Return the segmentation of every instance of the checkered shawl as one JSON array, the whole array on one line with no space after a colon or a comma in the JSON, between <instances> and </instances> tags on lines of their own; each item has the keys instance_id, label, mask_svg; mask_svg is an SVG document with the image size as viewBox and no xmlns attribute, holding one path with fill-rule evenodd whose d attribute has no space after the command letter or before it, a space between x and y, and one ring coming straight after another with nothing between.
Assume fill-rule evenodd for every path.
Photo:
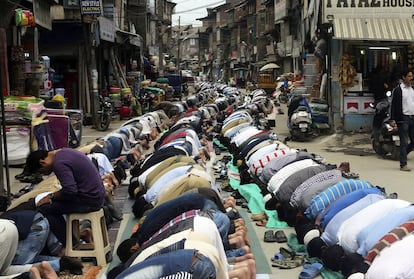
<instances>
[{"instance_id":1,"label":"checkered shawl","mask_svg":"<svg viewBox=\"0 0 414 279\"><path fill-rule=\"evenodd\" d=\"M200 215L200 210L190 210L188 211L183 213L177 216L166 224L157 232L148 239L148 241L144 242L144 245L153 238L160 234L179 222L190 218L195 216Z\"/></svg>"}]
</instances>

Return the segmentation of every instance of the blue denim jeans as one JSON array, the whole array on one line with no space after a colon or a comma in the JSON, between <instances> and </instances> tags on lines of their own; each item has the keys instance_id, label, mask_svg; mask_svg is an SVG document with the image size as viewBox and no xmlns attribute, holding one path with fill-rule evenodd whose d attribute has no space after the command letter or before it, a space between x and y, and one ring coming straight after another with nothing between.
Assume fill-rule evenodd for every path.
<instances>
[{"instance_id":1,"label":"blue denim jeans","mask_svg":"<svg viewBox=\"0 0 414 279\"><path fill-rule=\"evenodd\" d=\"M50 230L49 229L49 221L40 213L38 213L34 216L31 230L26 238L26 239L19 241L17 250L12 262L13 265L21 265L35 263L43 261L49 261L52 267L55 271L59 272L60 267L59 258L56 257L39 255L43 249L47 242Z\"/></svg>"},{"instance_id":2,"label":"blue denim jeans","mask_svg":"<svg viewBox=\"0 0 414 279\"><path fill-rule=\"evenodd\" d=\"M237 257L245 255L245 252L243 248L238 248L234 249L227 249L225 252L225 253L228 258L233 257Z\"/></svg>"},{"instance_id":3,"label":"blue denim jeans","mask_svg":"<svg viewBox=\"0 0 414 279\"><path fill-rule=\"evenodd\" d=\"M19 240L18 248L15 256L13 260L13 265L20 265L24 264L33 263L35 259L43 249L46 243L49 233L49 221L40 213L38 213L34 216L32 224L31 229L26 239L22 240Z\"/></svg>"},{"instance_id":4,"label":"blue denim jeans","mask_svg":"<svg viewBox=\"0 0 414 279\"><path fill-rule=\"evenodd\" d=\"M193 278L202 279L216 278L215 267L211 260L193 249L183 249L156 256L134 265L125 270L116 277L118 278L133 279L137 278L144 279L156 279L181 272L187 272L192 274Z\"/></svg>"},{"instance_id":5,"label":"blue denim jeans","mask_svg":"<svg viewBox=\"0 0 414 279\"><path fill-rule=\"evenodd\" d=\"M122 145L123 145L122 141L120 138L113 136L109 136L111 137L108 137L105 143L106 145L103 147L103 151L104 153L108 158L111 161L119 157L122 149Z\"/></svg>"},{"instance_id":6,"label":"blue denim jeans","mask_svg":"<svg viewBox=\"0 0 414 279\"><path fill-rule=\"evenodd\" d=\"M400 139L400 167L407 165L407 154L414 149L414 117L409 118L409 117L404 116L404 121L398 122L397 126L398 126L399 135Z\"/></svg>"},{"instance_id":7,"label":"blue denim jeans","mask_svg":"<svg viewBox=\"0 0 414 279\"><path fill-rule=\"evenodd\" d=\"M216 225L220 234L223 244L225 250L231 249L230 248L228 237L230 225L230 220L228 216L220 211L215 211L212 215L212 219Z\"/></svg>"}]
</instances>

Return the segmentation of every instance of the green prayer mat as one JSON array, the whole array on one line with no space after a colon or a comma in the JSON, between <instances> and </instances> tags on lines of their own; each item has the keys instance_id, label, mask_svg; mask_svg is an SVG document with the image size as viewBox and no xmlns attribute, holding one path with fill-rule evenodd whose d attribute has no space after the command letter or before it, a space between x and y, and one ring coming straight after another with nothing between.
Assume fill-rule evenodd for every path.
<instances>
[{"instance_id":1,"label":"green prayer mat","mask_svg":"<svg viewBox=\"0 0 414 279\"><path fill-rule=\"evenodd\" d=\"M227 148L216 138L213 139L213 144L217 146L222 150L227 150Z\"/></svg>"},{"instance_id":2,"label":"green prayer mat","mask_svg":"<svg viewBox=\"0 0 414 279\"><path fill-rule=\"evenodd\" d=\"M289 227L286 222L279 220L278 216L277 211L273 210L266 210L262 195L260 189L257 184L254 183L241 185L239 180L229 175L229 183L232 188L239 191L239 192L248 202L248 208L252 214L257 214L263 212L268 216L268 221L266 225L267 228L274 228L281 229ZM230 162L228 164L229 173L238 173L238 168Z\"/></svg>"}]
</instances>

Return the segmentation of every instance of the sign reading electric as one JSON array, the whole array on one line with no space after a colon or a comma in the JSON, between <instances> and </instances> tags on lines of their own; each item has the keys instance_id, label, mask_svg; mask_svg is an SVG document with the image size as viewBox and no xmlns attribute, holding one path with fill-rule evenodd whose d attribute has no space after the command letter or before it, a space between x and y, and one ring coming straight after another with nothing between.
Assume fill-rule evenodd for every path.
<instances>
[{"instance_id":1,"label":"sign reading electric","mask_svg":"<svg viewBox=\"0 0 414 279\"><path fill-rule=\"evenodd\" d=\"M374 18L384 18L395 17L404 18L411 17L413 12L412 8L414 7L414 0L326 0L324 5L325 15L344 16L351 18L354 17L361 17L365 18L369 17Z\"/></svg>"},{"instance_id":2,"label":"sign reading electric","mask_svg":"<svg viewBox=\"0 0 414 279\"><path fill-rule=\"evenodd\" d=\"M84 15L100 15L101 13L101 9L100 0L81 0L81 14Z\"/></svg>"}]
</instances>

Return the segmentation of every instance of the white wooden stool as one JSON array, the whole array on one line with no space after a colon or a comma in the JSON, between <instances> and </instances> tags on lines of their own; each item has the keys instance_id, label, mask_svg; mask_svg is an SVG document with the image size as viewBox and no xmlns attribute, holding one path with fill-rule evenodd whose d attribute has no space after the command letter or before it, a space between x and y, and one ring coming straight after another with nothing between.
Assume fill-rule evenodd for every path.
<instances>
[{"instance_id":1,"label":"white wooden stool","mask_svg":"<svg viewBox=\"0 0 414 279\"><path fill-rule=\"evenodd\" d=\"M67 218L66 233L66 255L73 257L95 257L96 259L97 265L105 266L107 264L106 255L112 251L108 240L108 236L105 218L104 215L104 211L102 208L98 211L86 213L76 213L68 214ZM80 220L86 220L84 219L91 221L91 227L93 243L87 243L83 244L79 242L80 236ZM72 243L74 238L77 240L76 244ZM107 257L111 259L112 254Z\"/></svg>"}]
</instances>

